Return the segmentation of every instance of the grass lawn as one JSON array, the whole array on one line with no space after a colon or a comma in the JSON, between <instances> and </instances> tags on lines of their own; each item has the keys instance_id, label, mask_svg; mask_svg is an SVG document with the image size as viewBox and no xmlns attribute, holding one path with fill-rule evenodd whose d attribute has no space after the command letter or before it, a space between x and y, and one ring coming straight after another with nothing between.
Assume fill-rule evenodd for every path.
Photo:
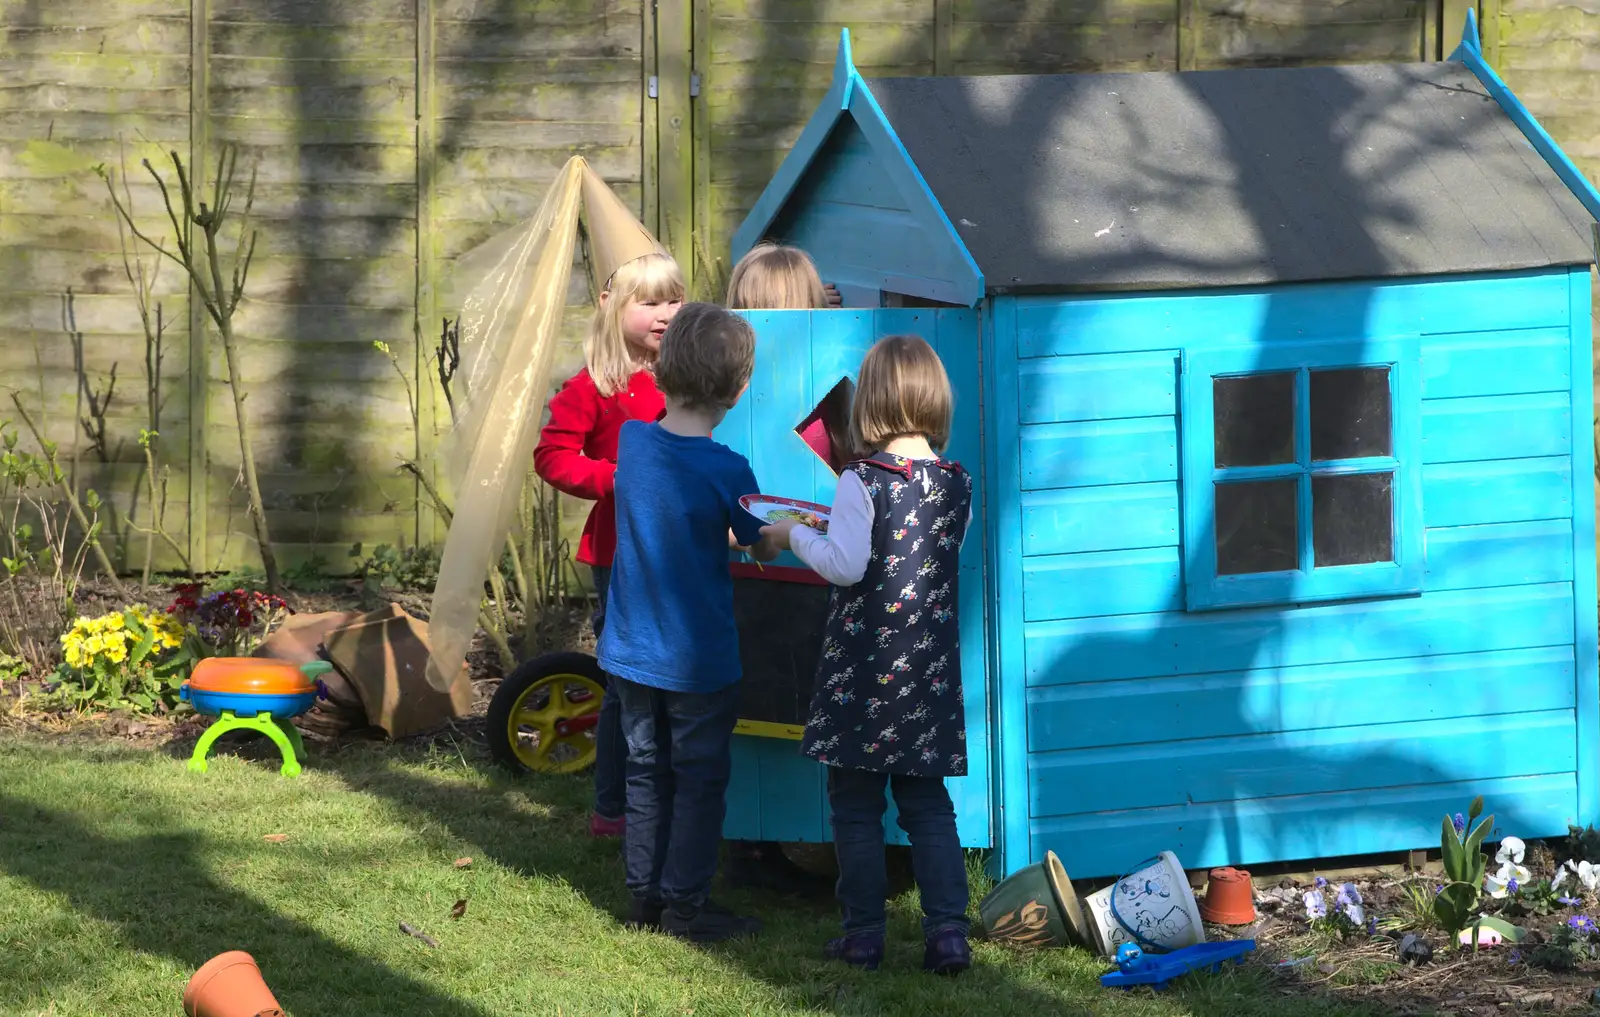
<instances>
[{"instance_id":1,"label":"grass lawn","mask_svg":"<svg viewBox=\"0 0 1600 1017\"><path fill-rule=\"evenodd\" d=\"M155 750L0 734L0 1016L176 1017L187 976L214 953L241 948L255 955L276 995L293 1017L488 1017L494 1015L974 1014L989 1017L1071 1014L1326 1017L1375 1011L1284 987L1259 965L1217 977L1199 976L1162 995L1102 991L1095 978L1105 969L1085 952L1056 950L1028 955L979 944L975 970L952 982L922 975L914 893L893 902L889 963L873 975L822 962L818 948L836 927L832 906L735 895L726 899L763 917L767 932L757 940L703 950L622 927L613 916L624 899L618 847L584 835L585 778L518 779L491 771L470 746L413 753L371 744L313 756L303 777L286 781L266 763L219 756L206 776L186 773L179 749ZM439 940L437 950L399 932L402 920ZM469 901L464 918L449 917L457 899Z\"/></svg>"}]
</instances>

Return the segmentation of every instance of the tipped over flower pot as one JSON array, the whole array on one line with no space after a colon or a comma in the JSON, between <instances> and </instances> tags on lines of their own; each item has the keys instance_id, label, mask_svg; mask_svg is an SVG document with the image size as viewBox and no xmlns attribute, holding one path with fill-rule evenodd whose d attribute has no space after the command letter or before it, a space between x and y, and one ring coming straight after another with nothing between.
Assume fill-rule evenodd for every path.
<instances>
[{"instance_id":1,"label":"tipped over flower pot","mask_svg":"<svg viewBox=\"0 0 1600 1017\"><path fill-rule=\"evenodd\" d=\"M1214 868L1209 872L1208 883L1204 899L1199 904L1201 915L1205 921L1226 926L1239 926L1252 924L1257 917L1253 901L1253 887L1249 871L1230 867Z\"/></svg>"},{"instance_id":2,"label":"tipped over flower pot","mask_svg":"<svg viewBox=\"0 0 1600 1017\"><path fill-rule=\"evenodd\" d=\"M201 967L190 980L183 994L184 1011L189 1017L284 1017L283 1011L265 982L253 957L243 951L230 951L214 957Z\"/></svg>"},{"instance_id":3,"label":"tipped over flower pot","mask_svg":"<svg viewBox=\"0 0 1600 1017\"><path fill-rule=\"evenodd\" d=\"M1091 941L1079 900L1063 866L1055 852L1047 852L1044 861L1020 869L994 887L981 901L979 911L986 937L992 941L1022 947L1077 945L1090 947Z\"/></svg>"}]
</instances>

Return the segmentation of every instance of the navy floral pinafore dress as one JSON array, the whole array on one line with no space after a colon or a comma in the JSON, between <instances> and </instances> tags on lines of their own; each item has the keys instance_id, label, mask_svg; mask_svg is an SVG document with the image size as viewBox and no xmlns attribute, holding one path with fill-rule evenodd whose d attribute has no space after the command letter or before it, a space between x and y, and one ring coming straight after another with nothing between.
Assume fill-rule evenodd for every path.
<instances>
[{"instance_id":1,"label":"navy floral pinafore dress","mask_svg":"<svg viewBox=\"0 0 1600 1017\"><path fill-rule=\"evenodd\" d=\"M833 587L821 661L801 752L830 766L912 776L964 776L968 768L956 605L958 596L959 552L970 515L972 476L951 460L913 460L881 453L846 467L860 477L874 503L872 556L862 580L852 587Z\"/></svg>"}]
</instances>

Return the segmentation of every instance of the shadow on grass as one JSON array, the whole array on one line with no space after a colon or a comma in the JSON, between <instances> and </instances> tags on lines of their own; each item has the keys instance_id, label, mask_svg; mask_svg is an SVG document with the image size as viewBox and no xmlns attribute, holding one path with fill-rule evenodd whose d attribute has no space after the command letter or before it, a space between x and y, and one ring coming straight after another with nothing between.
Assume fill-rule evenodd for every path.
<instances>
[{"instance_id":1,"label":"shadow on grass","mask_svg":"<svg viewBox=\"0 0 1600 1017\"><path fill-rule=\"evenodd\" d=\"M79 914L115 927L121 939L140 952L166 957L192 972L218 952L245 947L269 975L274 994L290 1012L327 1017L328 985L337 985L347 1014L414 1014L435 1017L489 1017L489 1012L436 991L432 986L359 954L255 898L217 881L202 858L204 831L186 829L116 838L95 831L69 809L47 807L0 792L0 870L64 900ZM23 984L60 985L82 979L88 959L78 968L29 971ZM173 1010L177 1010L182 983L173 988Z\"/></svg>"},{"instance_id":2,"label":"shadow on grass","mask_svg":"<svg viewBox=\"0 0 1600 1017\"><path fill-rule=\"evenodd\" d=\"M0 871L62 900L80 915L112 927L119 948L165 958L190 971L223 949L245 948L257 957L280 1001L294 1014L477 1017L493 1012L363 954L273 907L271 884L247 893L214 875L216 847L202 822L141 807L141 820L124 835L86 817L65 795L45 803L0 790ZM909 1015L972 1011L993 1015L1186 1013L1206 1017L1355 1017L1379 1012L1327 996L1289 994L1263 969L1230 977L1191 979L1159 999L1114 996L1096 985L1100 964L1079 951L1045 951L1027 957L983 947L975 971L951 983L917 972L921 946L914 915L902 907L891 918L892 951L883 972L862 974L821 960L818 947L837 925L832 904L739 893L730 902L761 916L768 927L761 938L706 950L717 966L766 988L764 1012ZM618 847L586 836L587 783L582 777L524 778L488 770L475 746L434 747L421 762L410 750L360 744L337 752L310 751L309 769L334 778L347 790L385 804L394 823L424 837L429 851L469 850L480 864L491 863L526 877L567 885L597 909L615 914L625 901ZM0 964L28 993L106 976L88 960L69 964L70 950L35 951ZM148 751L114 747L64 746L48 750L103 764L148 762ZM717 1001L713 984L693 1004L702 1014L740 1012L734 1000ZM270 763L257 745L244 745L237 754ZM178 740L163 755L186 756L191 746ZM172 985L174 1013L181 983Z\"/></svg>"}]
</instances>

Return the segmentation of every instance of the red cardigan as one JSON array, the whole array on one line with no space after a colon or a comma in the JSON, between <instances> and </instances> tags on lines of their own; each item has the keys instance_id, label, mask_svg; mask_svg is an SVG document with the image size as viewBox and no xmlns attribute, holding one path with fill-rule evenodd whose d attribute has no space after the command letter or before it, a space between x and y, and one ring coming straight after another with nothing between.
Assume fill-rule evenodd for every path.
<instances>
[{"instance_id":1,"label":"red cardigan","mask_svg":"<svg viewBox=\"0 0 1600 1017\"><path fill-rule=\"evenodd\" d=\"M609 397L601 396L586 368L571 378L549 402L549 417L534 452L534 468L541 479L563 493L595 502L585 523L576 560L595 567L611 567L616 541L614 494L614 476L620 427L628 420L657 421L666 405L650 372L641 371L632 376L627 389Z\"/></svg>"}]
</instances>

